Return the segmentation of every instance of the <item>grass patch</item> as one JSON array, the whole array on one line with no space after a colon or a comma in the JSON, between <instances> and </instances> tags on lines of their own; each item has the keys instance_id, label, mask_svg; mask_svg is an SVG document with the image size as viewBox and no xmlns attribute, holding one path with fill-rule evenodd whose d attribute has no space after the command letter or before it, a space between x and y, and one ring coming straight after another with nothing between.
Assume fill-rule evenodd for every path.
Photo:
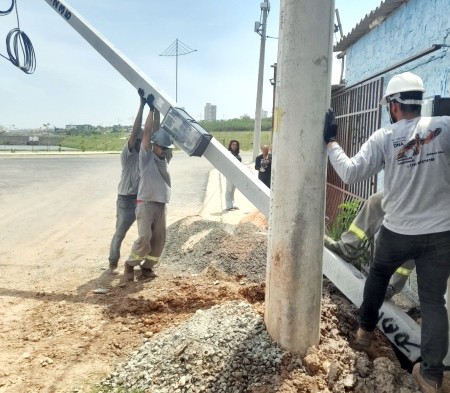
<instances>
[{"instance_id":1,"label":"grass patch","mask_svg":"<svg viewBox=\"0 0 450 393\"><path fill-rule=\"evenodd\" d=\"M84 152L85 151L121 151L126 141L130 134L126 133L105 133L101 134L87 134L67 136L60 143L61 147L77 149ZM219 142L227 148L230 140L238 140L242 151L253 151L253 131L216 131L211 133ZM260 138L260 145L271 145L272 131L262 131Z\"/></svg>"}]
</instances>

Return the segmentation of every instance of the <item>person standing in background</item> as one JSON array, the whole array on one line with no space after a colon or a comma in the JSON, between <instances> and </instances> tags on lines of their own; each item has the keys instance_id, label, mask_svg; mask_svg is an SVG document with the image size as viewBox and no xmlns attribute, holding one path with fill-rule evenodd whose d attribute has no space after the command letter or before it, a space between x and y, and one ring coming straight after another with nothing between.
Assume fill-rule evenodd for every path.
<instances>
[{"instance_id":1,"label":"person standing in background","mask_svg":"<svg viewBox=\"0 0 450 393\"><path fill-rule=\"evenodd\" d=\"M227 211L236 210L239 208L234 205L234 193L236 188L234 184L227 178L226 183L226 190L225 195L226 209ZM231 140L229 143L228 149L235 158L241 162L242 160L239 154L240 152L240 143L236 140Z\"/></svg>"},{"instance_id":2,"label":"person standing in background","mask_svg":"<svg viewBox=\"0 0 450 393\"><path fill-rule=\"evenodd\" d=\"M256 157L255 162L255 169L258 170L258 177L269 189L271 182L271 168L272 154L269 153L269 148L266 144L261 147L262 154Z\"/></svg>"},{"instance_id":3,"label":"person standing in background","mask_svg":"<svg viewBox=\"0 0 450 393\"><path fill-rule=\"evenodd\" d=\"M140 99L140 105L135 120L131 134L127 142L123 147L121 155L121 163L122 167L121 178L118 187L118 195L116 205L116 229L111 242L109 256L109 274L116 274L116 271L120 257L120 251L121 245L128 231L136 219L135 211L138 188L140 178L139 167L139 155L140 147L143 135L142 124L143 110L145 106L146 102L143 89L139 88L138 92Z\"/></svg>"}]
</instances>

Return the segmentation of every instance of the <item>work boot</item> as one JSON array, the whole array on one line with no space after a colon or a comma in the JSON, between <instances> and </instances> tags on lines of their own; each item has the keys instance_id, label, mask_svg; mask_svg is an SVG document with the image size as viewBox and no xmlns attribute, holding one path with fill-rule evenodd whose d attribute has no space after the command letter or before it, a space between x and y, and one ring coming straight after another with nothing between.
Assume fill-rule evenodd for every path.
<instances>
[{"instance_id":1,"label":"work boot","mask_svg":"<svg viewBox=\"0 0 450 393\"><path fill-rule=\"evenodd\" d=\"M416 363L413 368L412 374L413 378L419 387L420 391L423 393L437 393L442 392L442 389L441 384L435 383L430 382L424 378L421 374L420 368L420 363Z\"/></svg>"},{"instance_id":2,"label":"work boot","mask_svg":"<svg viewBox=\"0 0 450 393\"><path fill-rule=\"evenodd\" d=\"M363 351L367 351L370 347L375 337L375 331L369 332L366 331L361 328L360 327L357 331L355 340L353 344L353 347L357 350Z\"/></svg>"},{"instance_id":3,"label":"work boot","mask_svg":"<svg viewBox=\"0 0 450 393\"><path fill-rule=\"evenodd\" d=\"M153 278L157 277L153 269L144 267L141 266L141 273L138 279L141 280L153 279Z\"/></svg>"},{"instance_id":4,"label":"work boot","mask_svg":"<svg viewBox=\"0 0 450 393\"><path fill-rule=\"evenodd\" d=\"M324 238L324 246L331 251L339 256L347 262L352 263L362 253L358 250L353 252L347 247L345 245L341 240L336 241L329 237L325 235Z\"/></svg>"},{"instance_id":5,"label":"work boot","mask_svg":"<svg viewBox=\"0 0 450 393\"><path fill-rule=\"evenodd\" d=\"M116 275L119 273L115 270L118 268L118 263L116 262L111 262L110 260L109 265L108 273L111 275Z\"/></svg>"},{"instance_id":6,"label":"work boot","mask_svg":"<svg viewBox=\"0 0 450 393\"><path fill-rule=\"evenodd\" d=\"M389 300L396 294L396 290L395 289L392 285L388 285L385 295L385 300Z\"/></svg>"},{"instance_id":7,"label":"work boot","mask_svg":"<svg viewBox=\"0 0 450 393\"><path fill-rule=\"evenodd\" d=\"M130 282L134 281L134 266L129 265L126 261L125 263L125 264L124 274L126 281L130 281Z\"/></svg>"}]
</instances>

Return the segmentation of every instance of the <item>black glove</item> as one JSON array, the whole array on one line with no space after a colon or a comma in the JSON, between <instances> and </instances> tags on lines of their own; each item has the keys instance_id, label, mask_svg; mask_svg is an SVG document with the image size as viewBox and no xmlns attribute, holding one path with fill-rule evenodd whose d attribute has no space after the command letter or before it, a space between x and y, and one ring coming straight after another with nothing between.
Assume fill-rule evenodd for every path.
<instances>
[{"instance_id":1,"label":"black glove","mask_svg":"<svg viewBox=\"0 0 450 393\"><path fill-rule=\"evenodd\" d=\"M326 114L324 130L324 140L327 144L330 142L337 141L337 136L338 126L335 120L334 112L332 108L330 108L327 112Z\"/></svg>"},{"instance_id":2,"label":"black glove","mask_svg":"<svg viewBox=\"0 0 450 393\"><path fill-rule=\"evenodd\" d=\"M153 103L154 102L154 98L153 94L149 94L146 101L152 112L155 111L155 107Z\"/></svg>"},{"instance_id":3,"label":"black glove","mask_svg":"<svg viewBox=\"0 0 450 393\"><path fill-rule=\"evenodd\" d=\"M145 93L143 89L142 88L138 88L138 93L140 97L141 102L141 106L144 107L146 102Z\"/></svg>"}]
</instances>

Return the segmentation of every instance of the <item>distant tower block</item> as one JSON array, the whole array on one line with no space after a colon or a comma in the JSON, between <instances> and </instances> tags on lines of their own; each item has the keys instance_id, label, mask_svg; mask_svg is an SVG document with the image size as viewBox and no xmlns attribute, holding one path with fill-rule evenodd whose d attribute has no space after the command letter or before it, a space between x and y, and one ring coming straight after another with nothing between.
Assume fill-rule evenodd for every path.
<instances>
[{"instance_id":1,"label":"distant tower block","mask_svg":"<svg viewBox=\"0 0 450 393\"><path fill-rule=\"evenodd\" d=\"M217 106L210 103L208 103L205 105L204 114L204 120L209 121L214 121L216 120Z\"/></svg>"}]
</instances>

